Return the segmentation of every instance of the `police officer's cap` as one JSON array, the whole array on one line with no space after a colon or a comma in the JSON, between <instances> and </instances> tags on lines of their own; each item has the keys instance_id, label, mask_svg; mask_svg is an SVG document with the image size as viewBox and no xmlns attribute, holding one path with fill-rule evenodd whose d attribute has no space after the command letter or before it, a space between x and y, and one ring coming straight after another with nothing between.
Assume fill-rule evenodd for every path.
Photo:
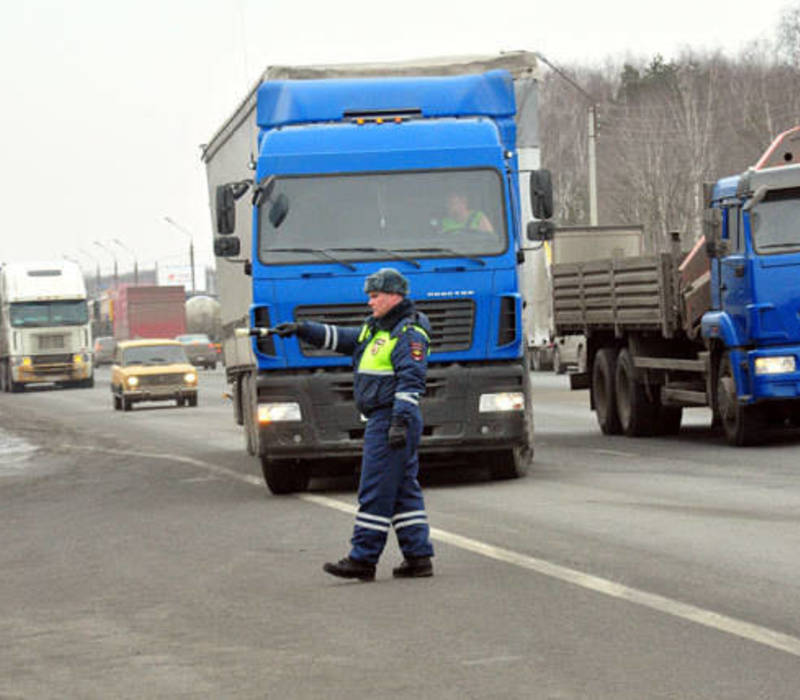
<instances>
[{"instance_id":1,"label":"police officer's cap","mask_svg":"<svg viewBox=\"0 0 800 700\"><path fill-rule=\"evenodd\" d=\"M395 293L403 296L407 296L409 289L409 283L406 277L393 268L382 268L367 277L364 284L364 293L374 292Z\"/></svg>"}]
</instances>

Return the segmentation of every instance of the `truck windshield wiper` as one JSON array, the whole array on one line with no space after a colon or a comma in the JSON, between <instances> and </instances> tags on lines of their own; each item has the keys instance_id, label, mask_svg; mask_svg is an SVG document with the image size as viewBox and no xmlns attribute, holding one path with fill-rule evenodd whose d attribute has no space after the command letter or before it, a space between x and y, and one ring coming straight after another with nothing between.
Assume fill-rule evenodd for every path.
<instances>
[{"instance_id":1,"label":"truck windshield wiper","mask_svg":"<svg viewBox=\"0 0 800 700\"><path fill-rule=\"evenodd\" d=\"M412 258L401 255L396 251L392 249L373 247L337 247L330 250L341 252L361 252L382 253L386 254L395 259L401 260L413 265L418 269L421 269L421 264Z\"/></svg>"},{"instance_id":2,"label":"truck windshield wiper","mask_svg":"<svg viewBox=\"0 0 800 700\"><path fill-rule=\"evenodd\" d=\"M279 253L293 253L316 254L339 264L353 271L357 269L354 265L340 259L329 253L326 249L308 248L269 248L262 251L264 254L272 252Z\"/></svg>"},{"instance_id":3,"label":"truck windshield wiper","mask_svg":"<svg viewBox=\"0 0 800 700\"><path fill-rule=\"evenodd\" d=\"M482 266L486 266L486 262L480 256L462 253L449 248L437 247L429 247L427 248L422 248L402 249L402 252L409 252L432 253L436 252L447 253L456 257L463 257L474 261L478 263Z\"/></svg>"}]
</instances>

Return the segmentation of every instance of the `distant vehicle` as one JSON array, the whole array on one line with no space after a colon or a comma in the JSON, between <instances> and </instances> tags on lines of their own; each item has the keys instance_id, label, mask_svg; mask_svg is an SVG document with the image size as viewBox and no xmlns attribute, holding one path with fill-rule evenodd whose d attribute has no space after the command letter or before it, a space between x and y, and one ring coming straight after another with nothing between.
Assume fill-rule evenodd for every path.
<instances>
[{"instance_id":1,"label":"distant vehicle","mask_svg":"<svg viewBox=\"0 0 800 700\"><path fill-rule=\"evenodd\" d=\"M564 374L568 368L574 368L579 372L586 372L586 337L582 335L562 335L555 338L553 344L552 356L553 371L557 374Z\"/></svg>"},{"instance_id":2,"label":"distant vehicle","mask_svg":"<svg viewBox=\"0 0 800 700\"><path fill-rule=\"evenodd\" d=\"M182 344L175 340L161 339L146 339L119 342L115 351L111 374L111 388L114 410L130 411L135 402L150 401L175 400L178 406L188 405L193 407L198 405L197 372L188 360Z\"/></svg>"},{"instance_id":3,"label":"distant vehicle","mask_svg":"<svg viewBox=\"0 0 800 700\"><path fill-rule=\"evenodd\" d=\"M217 348L211 341L206 334L188 334L176 336L176 340L182 344L189 360L194 366L202 366L208 369L215 369L218 357Z\"/></svg>"},{"instance_id":4,"label":"distant vehicle","mask_svg":"<svg viewBox=\"0 0 800 700\"><path fill-rule=\"evenodd\" d=\"M28 384L51 383L64 387L91 387L94 383L91 353L92 341L86 290L82 272L77 264L66 260L12 263L0 265L0 389L9 392L21 392Z\"/></svg>"},{"instance_id":5,"label":"distant vehicle","mask_svg":"<svg viewBox=\"0 0 800 700\"><path fill-rule=\"evenodd\" d=\"M112 363L114 352L116 345L116 340L110 336L102 336L95 339L93 354L94 362L95 366L99 366Z\"/></svg>"},{"instance_id":6,"label":"distant vehicle","mask_svg":"<svg viewBox=\"0 0 800 700\"><path fill-rule=\"evenodd\" d=\"M142 338L171 338L187 332L185 292L182 286L164 285L166 286L127 286L119 289L114 300L113 336L119 340Z\"/></svg>"}]
</instances>

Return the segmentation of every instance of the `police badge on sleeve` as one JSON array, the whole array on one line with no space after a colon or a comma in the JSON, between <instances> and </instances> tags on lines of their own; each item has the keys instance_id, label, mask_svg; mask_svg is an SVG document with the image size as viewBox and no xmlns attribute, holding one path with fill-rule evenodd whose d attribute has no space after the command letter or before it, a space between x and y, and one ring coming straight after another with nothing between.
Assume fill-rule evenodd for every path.
<instances>
[{"instance_id":1,"label":"police badge on sleeve","mask_svg":"<svg viewBox=\"0 0 800 700\"><path fill-rule=\"evenodd\" d=\"M415 361L420 362L424 357L424 347L423 343L412 341L410 344L410 350L411 358Z\"/></svg>"}]
</instances>

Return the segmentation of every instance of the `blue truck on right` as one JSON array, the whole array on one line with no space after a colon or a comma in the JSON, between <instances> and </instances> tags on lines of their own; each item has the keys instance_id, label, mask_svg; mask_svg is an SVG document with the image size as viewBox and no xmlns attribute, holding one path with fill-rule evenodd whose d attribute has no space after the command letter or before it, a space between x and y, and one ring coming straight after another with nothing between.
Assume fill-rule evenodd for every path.
<instances>
[{"instance_id":1,"label":"blue truck on right","mask_svg":"<svg viewBox=\"0 0 800 700\"><path fill-rule=\"evenodd\" d=\"M572 388L590 388L590 403L603 433L633 436L661 435L679 432L684 407L709 406L714 425L721 427L728 442L735 447L760 443L771 430L800 426L800 126L778 136L756 165L741 174L704 186L705 201L704 234L687 254L682 251L679 234L674 234L671 249L654 255L553 266L554 324L558 335L583 333L587 338L587 371L571 375Z\"/></svg>"}]
</instances>

